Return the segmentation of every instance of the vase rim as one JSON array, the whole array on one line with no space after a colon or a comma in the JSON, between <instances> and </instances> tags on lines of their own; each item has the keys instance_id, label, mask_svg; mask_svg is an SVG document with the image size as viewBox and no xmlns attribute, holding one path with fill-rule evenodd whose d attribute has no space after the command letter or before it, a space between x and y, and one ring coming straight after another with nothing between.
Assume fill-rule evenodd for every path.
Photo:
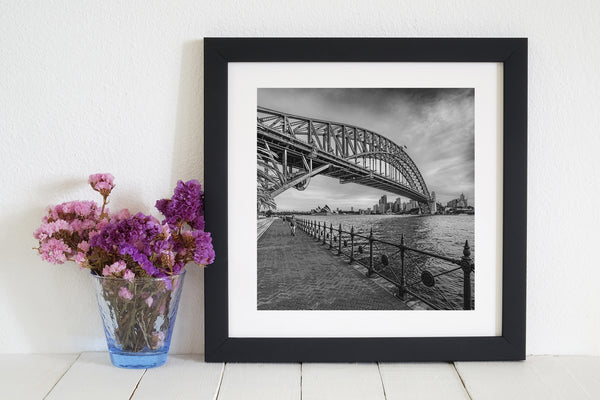
<instances>
[{"instance_id":1,"label":"vase rim","mask_svg":"<svg viewBox=\"0 0 600 400\"><path fill-rule=\"evenodd\" d=\"M90 273L91 276L96 279L103 280L128 281L126 282L145 281L162 281L166 280L170 278L175 278L184 277L187 271L188 270L184 269L178 274L162 277L136 277L132 280L128 280L120 277L97 275L91 272Z\"/></svg>"}]
</instances>

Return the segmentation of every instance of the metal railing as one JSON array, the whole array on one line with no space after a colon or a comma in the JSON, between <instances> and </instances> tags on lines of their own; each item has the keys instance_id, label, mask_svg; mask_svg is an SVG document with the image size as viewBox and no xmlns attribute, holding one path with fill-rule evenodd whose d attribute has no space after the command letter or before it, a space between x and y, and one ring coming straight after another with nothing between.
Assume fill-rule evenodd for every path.
<instances>
[{"instance_id":1,"label":"metal railing","mask_svg":"<svg viewBox=\"0 0 600 400\"><path fill-rule=\"evenodd\" d=\"M409 295L421 301L434 309L443 309L438 305L440 299L451 306L453 306L436 284L436 278L458 271L462 271L463 285L463 300L462 309L471 310L475 306L472 298L471 275L474 271L474 262L471 257L471 251L468 241L464 242L462 258L454 258L411 247L405 245L403 233L400 239L400 243L393 243L373 237L372 227L368 235L355 231L353 225L349 231L342 229L341 223L336 230L330 222L329 228L325 222L302 219L297 219L298 227L323 245L327 245L336 255L348 257L350 263L358 263L367 269L366 277L379 276L394 285L398 288L397 297L405 302ZM433 273L419 265L428 264L430 260L440 260L452 267Z\"/></svg>"}]
</instances>

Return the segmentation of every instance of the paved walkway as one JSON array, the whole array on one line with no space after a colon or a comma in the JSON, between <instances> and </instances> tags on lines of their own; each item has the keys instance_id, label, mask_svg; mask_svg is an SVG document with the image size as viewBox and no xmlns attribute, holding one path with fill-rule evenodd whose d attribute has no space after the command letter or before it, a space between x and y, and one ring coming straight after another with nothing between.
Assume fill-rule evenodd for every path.
<instances>
[{"instance_id":1,"label":"paved walkway","mask_svg":"<svg viewBox=\"0 0 600 400\"><path fill-rule=\"evenodd\" d=\"M258 294L257 304L259 310L378 310L409 309L406 305L372 280L349 265L346 259L336 256L329 250L329 246L320 244L297 227L296 236L291 236L289 224L276 219L258 241Z\"/></svg>"}]
</instances>

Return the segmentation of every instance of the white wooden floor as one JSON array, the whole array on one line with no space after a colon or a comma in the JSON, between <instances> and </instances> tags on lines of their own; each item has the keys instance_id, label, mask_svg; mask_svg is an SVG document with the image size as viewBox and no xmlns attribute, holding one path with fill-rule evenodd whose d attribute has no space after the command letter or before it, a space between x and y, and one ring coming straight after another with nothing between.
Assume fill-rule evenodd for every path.
<instances>
[{"instance_id":1,"label":"white wooden floor","mask_svg":"<svg viewBox=\"0 0 600 400\"><path fill-rule=\"evenodd\" d=\"M600 399L600 357L572 356L534 356L523 362L396 363L338 364L238 364L204 363L202 355L170 355L166 366L148 370L125 370L111 366L107 352L51 355L0 355L0 399L161 399L276 400L295 399L299 400L334 399L354 400L435 399L451 400L461 399Z\"/></svg>"}]
</instances>

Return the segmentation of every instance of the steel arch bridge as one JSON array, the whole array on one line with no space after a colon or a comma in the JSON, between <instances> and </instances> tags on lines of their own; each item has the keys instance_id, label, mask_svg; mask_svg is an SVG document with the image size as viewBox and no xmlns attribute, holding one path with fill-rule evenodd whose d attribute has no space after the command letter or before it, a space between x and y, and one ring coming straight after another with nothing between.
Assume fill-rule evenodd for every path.
<instances>
[{"instance_id":1,"label":"steel arch bridge","mask_svg":"<svg viewBox=\"0 0 600 400\"><path fill-rule=\"evenodd\" d=\"M417 201L423 211L429 213L435 203L418 168L402 146L381 135L363 128L341 123L310 118L289 114L258 106L257 113L257 183L259 208L275 208L274 198L286 190L293 187L303 191L309 184L312 177L319 174L338 179L340 183L355 183L397 194Z\"/></svg>"}]
</instances>

